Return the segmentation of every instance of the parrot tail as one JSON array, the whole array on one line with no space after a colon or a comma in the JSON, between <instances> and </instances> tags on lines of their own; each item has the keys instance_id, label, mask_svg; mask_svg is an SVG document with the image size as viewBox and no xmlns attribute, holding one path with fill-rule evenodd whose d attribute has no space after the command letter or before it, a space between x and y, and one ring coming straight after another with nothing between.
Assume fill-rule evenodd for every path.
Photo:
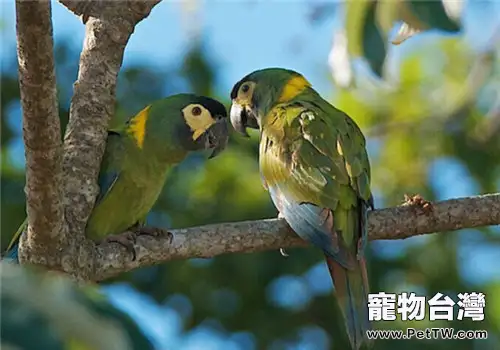
<instances>
[{"instance_id":1,"label":"parrot tail","mask_svg":"<svg viewBox=\"0 0 500 350\"><path fill-rule=\"evenodd\" d=\"M4 260L7 262L16 263L14 264L19 264L18 255L18 243L15 243L12 248L5 253L2 259L3 260Z\"/></svg>"},{"instance_id":2,"label":"parrot tail","mask_svg":"<svg viewBox=\"0 0 500 350\"><path fill-rule=\"evenodd\" d=\"M8 262L19 264L18 256L19 240L21 236L21 234L23 234L27 227L27 218L26 218L17 230L7 248L6 252L3 254L2 259Z\"/></svg>"},{"instance_id":3,"label":"parrot tail","mask_svg":"<svg viewBox=\"0 0 500 350\"><path fill-rule=\"evenodd\" d=\"M360 349L364 342L371 347L371 343L367 337L366 331L372 329L368 317L368 309L367 302L369 287L365 263L364 259L359 260L355 270L347 270L330 257L326 256L327 265L335 287L336 295L339 306L342 312L352 348L356 350Z\"/></svg>"}]
</instances>

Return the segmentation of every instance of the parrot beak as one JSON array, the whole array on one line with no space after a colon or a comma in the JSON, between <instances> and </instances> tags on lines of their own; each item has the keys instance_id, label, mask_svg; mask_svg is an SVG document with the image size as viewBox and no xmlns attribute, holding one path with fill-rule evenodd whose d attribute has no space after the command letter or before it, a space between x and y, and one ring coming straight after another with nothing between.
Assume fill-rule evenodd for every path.
<instances>
[{"instance_id":1,"label":"parrot beak","mask_svg":"<svg viewBox=\"0 0 500 350\"><path fill-rule=\"evenodd\" d=\"M241 134L246 137L250 137L246 130L246 127L245 122L247 118L246 119L246 114L245 110L242 106L238 104L233 102L231 106L230 113L230 120L232 125L235 130Z\"/></svg>"},{"instance_id":2,"label":"parrot beak","mask_svg":"<svg viewBox=\"0 0 500 350\"><path fill-rule=\"evenodd\" d=\"M241 134L246 137L250 137L246 129L248 127L256 129L260 128L259 127L257 121L254 114L252 110L246 106L242 106L234 101L231 106L230 115L231 124L235 130Z\"/></svg>"},{"instance_id":3,"label":"parrot beak","mask_svg":"<svg viewBox=\"0 0 500 350\"><path fill-rule=\"evenodd\" d=\"M209 157L210 160L215 157L219 154L226 148L228 142L229 136L228 127L225 116L216 116L217 121L209 127L205 133L205 148L210 149L214 149Z\"/></svg>"}]
</instances>

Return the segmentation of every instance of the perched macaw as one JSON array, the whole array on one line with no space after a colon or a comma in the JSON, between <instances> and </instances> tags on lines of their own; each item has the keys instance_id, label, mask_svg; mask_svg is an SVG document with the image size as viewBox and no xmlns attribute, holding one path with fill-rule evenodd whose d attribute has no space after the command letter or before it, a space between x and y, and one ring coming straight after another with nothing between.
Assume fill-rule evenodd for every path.
<instances>
[{"instance_id":1,"label":"perched macaw","mask_svg":"<svg viewBox=\"0 0 500 350\"><path fill-rule=\"evenodd\" d=\"M168 170L183 161L190 152L207 149L213 150L209 158L212 158L224 149L228 140L227 113L226 108L219 102L211 98L189 94L178 94L157 101L148 106L122 124L108 131L106 148L101 165L98 181L100 192L86 227L86 236L95 240L103 239L120 243L132 250L134 237L117 236L122 232L135 226L142 226L148 213L155 203L163 187ZM20 234L25 231L26 219L8 246L6 257L17 262L18 244Z\"/></svg>"},{"instance_id":2,"label":"perched macaw","mask_svg":"<svg viewBox=\"0 0 500 350\"><path fill-rule=\"evenodd\" d=\"M231 122L236 131L248 136L246 128L260 129L259 165L264 186L269 192L280 215L300 237L323 250L328 268L334 284L339 305L342 311L351 344L354 349L359 349L364 341L368 342L365 331L371 328L368 317L367 298L369 287L364 257L364 252L367 241L367 211L369 207L373 209L373 199L370 188L370 165L365 146L365 139L360 129L350 117L334 107L320 96L302 75L294 71L277 68L269 68L252 72L236 83L231 92L232 104L230 114Z\"/></svg>"}]
</instances>

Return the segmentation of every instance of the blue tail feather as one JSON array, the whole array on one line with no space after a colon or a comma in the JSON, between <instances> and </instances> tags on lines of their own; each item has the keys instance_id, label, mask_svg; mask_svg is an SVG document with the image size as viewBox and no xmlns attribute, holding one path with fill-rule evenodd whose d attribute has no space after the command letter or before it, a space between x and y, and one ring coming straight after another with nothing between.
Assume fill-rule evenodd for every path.
<instances>
[{"instance_id":1,"label":"blue tail feather","mask_svg":"<svg viewBox=\"0 0 500 350\"><path fill-rule=\"evenodd\" d=\"M14 264L19 264L18 254L18 250L19 244L17 243L15 243L10 250L6 252L2 260L4 260L7 262L16 263Z\"/></svg>"},{"instance_id":2,"label":"blue tail feather","mask_svg":"<svg viewBox=\"0 0 500 350\"><path fill-rule=\"evenodd\" d=\"M5 252L1 260L5 260L14 263L19 264L18 253L19 244L19 240L22 234L24 234L28 224L27 218L25 218L25 219L16 232L13 236L12 240L11 241L6 249L7 249L6 254Z\"/></svg>"}]
</instances>

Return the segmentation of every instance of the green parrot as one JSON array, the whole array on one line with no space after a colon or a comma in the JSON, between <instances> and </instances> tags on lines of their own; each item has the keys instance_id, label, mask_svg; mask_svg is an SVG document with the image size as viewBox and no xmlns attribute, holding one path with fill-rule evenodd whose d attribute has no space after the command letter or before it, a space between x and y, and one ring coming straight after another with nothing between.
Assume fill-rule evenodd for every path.
<instances>
[{"instance_id":1,"label":"green parrot","mask_svg":"<svg viewBox=\"0 0 500 350\"><path fill-rule=\"evenodd\" d=\"M154 102L126 121L108 131L107 141L98 179L100 191L86 227L86 234L90 239L121 243L135 255L132 244L137 233L126 235L118 235L130 228L138 228L144 224L146 217L158 198L163 187L168 170L183 161L191 152L208 149L212 150L209 158L213 158L226 147L228 139L227 114L226 108L219 102L211 98L189 94L177 94ZM25 231L27 221L26 219L14 236L7 250L6 257L18 262L18 244L21 233ZM141 229L139 233L148 234L147 230Z\"/></svg>"},{"instance_id":2,"label":"green parrot","mask_svg":"<svg viewBox=\"0 0 500 350\"><path fill-rule=\"evenodd\" d=\"M323 250L352 347L358 350L365 341L370 345L365 331L370 329L367 302L369 287L364 256L364 252L367 241L367 208L374 208L370 185L370 166L363 134L354 121L347 115L334 107L320 96L303 76L295 71L277 68L269 68L252 72L236 83L231 92L232 103L230 117L234 129L247 137L246 128L260 129L259 167L263 182L281 216L300 237Z\"/></svg>"}]
</instances>

